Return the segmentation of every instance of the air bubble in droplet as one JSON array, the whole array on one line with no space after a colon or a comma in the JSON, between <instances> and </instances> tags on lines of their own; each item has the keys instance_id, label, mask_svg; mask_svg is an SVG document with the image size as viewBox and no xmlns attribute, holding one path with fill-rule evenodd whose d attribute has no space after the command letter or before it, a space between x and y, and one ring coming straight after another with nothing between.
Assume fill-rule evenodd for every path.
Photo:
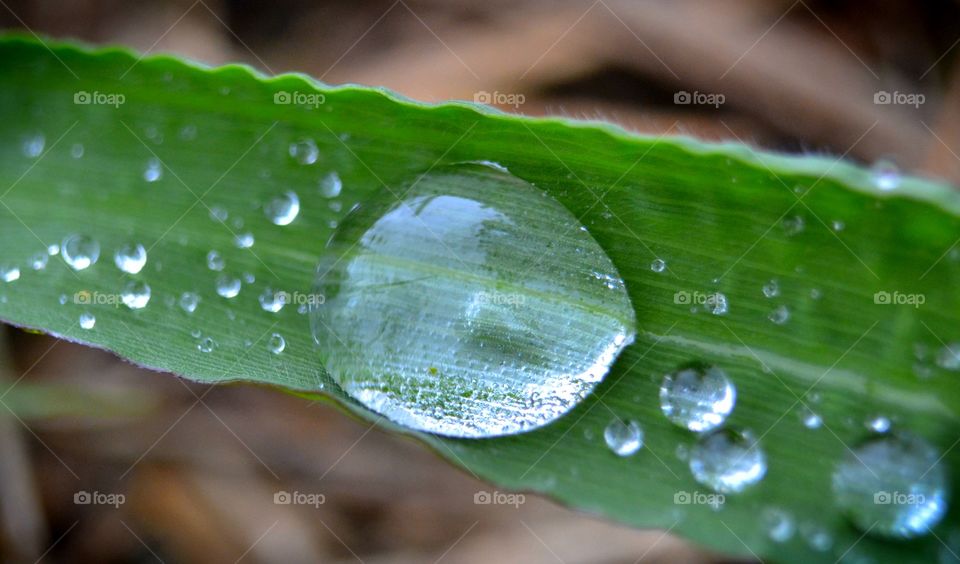
<instances>
[{"instance_id":1,"label":"air bubble in droplet","mask_svg":"<svg viewBox=\"0 0 960 564\"><path fill-rule=\"evenodd\" d=\"M100 246L97 241L85 235L74 234L66 237L63 241L61 247L62 256L67 264L76 271L83 270L96 263L100 254Z\"/></svg>"}]
</instances>

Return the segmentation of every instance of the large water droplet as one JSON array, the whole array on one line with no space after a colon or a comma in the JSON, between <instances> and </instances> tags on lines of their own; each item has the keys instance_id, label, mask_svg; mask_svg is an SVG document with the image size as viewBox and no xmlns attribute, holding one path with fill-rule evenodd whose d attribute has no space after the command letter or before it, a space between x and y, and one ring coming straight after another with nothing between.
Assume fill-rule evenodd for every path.
<instances>
[{"instance_id":1,"label":"large water droplet","mask_svg":"<svg viewBox=\"0 0 960 564\"><path fill-rule=\"evenodd\" d=\"M129 243L122 246L115 251L114 260L118 268L124 272L131 274L136 274L140 272L145 265L147 260L147 253L145 248L140 243Z\"/></svg>"},{"instance_id":2,"label":"large water droplet","mask_svg":"<svg viewBox=\"0 0 960 564\"><path fill-rule=\"evenodd\" d=\"M662 412L674 423L695 432L704 432L715 428L722 424L734 408L736 397L736 389L727 376L720 368L696 363L665 376L661 385L659 395Z\"/></svg>"},{"instance_id":3,"label":"large water droplet","mask_svg":"<svg viewBox=\"0 0 960 564\"><path fill-rule=\"evenodd\" d=\"M123 288L121 292L121 299L126 306L131 309L143 309L148 303L151 296L151 289L149 285L144 282L135 280L130 280Z\"/></svg>"},{"instance_id":4,"label":"large water droplet","mask_svg":"<svg viewBox=\"0 0 960 564\"><path fill-rule=\"evenodd\" d=\"M300 210L300 202L298 196L292 191L287 191L269 201L264 207L264 212L268 219L274 224L282 226L290 224L297 216Z\"/></svg>"},{"instance_id":5,"label":"large water droplet","mask_svg":"<svg viewBox=\"0 0 960 564\"><path fill-rule=\"evenodd\" d=\"M872 437L852 451L848 451L835 470L832 482L837 504L861 530L889 537L906 539L924 535L941 520L948 508L947 473L938 450L918 436L900 431Z\"/></svg>"},{"instance_id":6,"label":"large water droplet","mask_svg":"<svg viewBox=\"0 0 960 564\"><path fill-rule=\"evenodd\" d=\"M604 430L604 439L608 447L616 454L623 457L632 455L638 451L643 445L643 433L642 429L636 421L624 421L618 418L612 421Z\"/></svg>"},{"instance_id":7,"label":"large water droplet","mask_svg":"<svg viewBox=\"0 0 960 564\"><path fill-rule=\"evenodd\" d=\"M66 237L61 246L61 253L66 263L75 270L83 270L96 263L99 258L100 252L100 246L97 241L85 235L74 234Z\"/></svg>"},{"instance_id":8,"label":"large water droplet","mask_svg":"<svg viewBox=\"0 0 960 564\"><path fill-rule=\"evenodd\" d=\"M407 427L450 436L483 437L515 433L542 426L562 416L587 395L604 376L620 351L634 340L636 320L622 281L607 255L566 208L535 187L505 172L475 164L442 168L422 176L413 186L401 186L402 202L385 190L380 200L354 209L332 237L318 270L317 294L325 296L325 303L311 309L311 323L324 366L345 391L367 407Z\"/></svg>"},{"instance_id":9,"label":"large water droplet","mask_svg":"<svg viewBox=\"0 0 960 564\"><path fill-rule=\"evenodd\" d=\"M700 483L722 493L737 493L758 482L764 477L767 468L765 455L751 431L722 428L711 432L703 436L691 452L689 466L694 478Z\"/></svg>"}]
</instances>

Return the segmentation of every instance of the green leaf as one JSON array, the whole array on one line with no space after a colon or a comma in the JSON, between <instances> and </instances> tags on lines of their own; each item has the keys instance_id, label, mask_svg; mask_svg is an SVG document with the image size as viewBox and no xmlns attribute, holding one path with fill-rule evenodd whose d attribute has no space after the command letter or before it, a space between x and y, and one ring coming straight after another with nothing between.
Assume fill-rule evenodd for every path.
<instances>
[{"instance_id":1,"label":"green leaf","mask_svg":"<svg viewBox=\"0 0 960 564\"><path fill-rule=\"evenodd\" d=\"M261 310L256 297L264 287L308 293L328 239L351 208L440 165L475 160L495 161L550 195L583 223L623 277L636 314L638 335L594 393L554 424L524 434L485 440L452 439L410 432L459 466L502 487L538 491L569 505L640 527L662 527L726 553L798 562L869 557L884 561L930 561L956 547L957 511L952 510L934 532L910 543L879 540L852 527L831 500L831 474L837 462L869 435L862 422L879 414L937 446L950 468L960 467L956 448L960 410L957 375L935 364L942 347L958 338L960 264L952 251L960 231L960 195L945 185L904 177L895 190L881 191L870 171L832 158L758 153L743 145L633 136L608 125L505 115L467 103L423 105L380 90L351 86L332 88L299 76L261 77L241 66L205 70L169 57L138 58L123 49L88 50L9 37L0 43L0 238L0 263L20 265L20 279L0 286L1 319L111 350L138 363L205 382L246 381L272 384L307 394L323 391L358 416L407 433L343 395L322 368L306 317L289 306L275 314ZM737 405L727 424L754 430L768 458L768 476L754 488L728 497L721 510L673 503L677 492L706 492L674 452L697 438L670 423L659 410L658 389L663 375L693 360L721 367L737 385ZM32 271L28 259L74 232L99 240L103 255L95 266L76 273L55 256L43 271ZM603 444L603 428L616 417L638 420L645 430L645 447L633 457L619 458ZM205 255L219 249L232 275L252 274L256 280L231 301L217 296ZM148 282L153 296L145 309L72 303L76 293L110 303L129 278ZM258 207L285 189L297 191L303 211L289 227L272 225ZM789 511L803 530L783 545L769 540L760 515L772 505ZM133 240L149 248L145 271L131 277L111 265L113 249ZM691 311L690 300L721 291L730 305L725 316ZM287 154L291 143L312 138L320 152L317 163L303 166ZM336 205L319 193L323 177L335 170L344 184ZM817 552L806 539L813 525L833 538L829 550ZM197 292L201 303L191 316L176 305L182 292ZM806 404L824 419L821 429L806 429L799 414ZM265 346L273 332L284 336L287 348L278 356ZM256 236L253 248L237 249L233 238L249 231ZM781 305L789 309L789 319L778 325L767 318ZM82 310L97 315L93 330L77 326ZM197 333L218 343L210 353L199 352ZM163 175L152 183L143 177L154 158ZM760 288L775 278L781 293L768 299ZM889 292L893 300L924 303L877 304L876 292ZM213 207L230 212L225 223L209 218ZM649 268L657 256L667 262L663 273Z\"/></svg>"}]
</instances>

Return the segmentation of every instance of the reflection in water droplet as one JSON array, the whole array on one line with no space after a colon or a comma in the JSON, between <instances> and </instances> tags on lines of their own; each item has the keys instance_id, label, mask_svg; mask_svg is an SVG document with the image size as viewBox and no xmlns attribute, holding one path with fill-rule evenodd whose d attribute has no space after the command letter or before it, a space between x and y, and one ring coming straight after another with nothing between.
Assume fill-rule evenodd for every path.
<instances>
[{"instance_id":1,"label":"reflection in water droplet","mask_svg":"<svg viewBox=\"0 0 960 564\"><path fill-rule=\"evenodd\" d=\"M689 466L695 480L700 483L722 493L737 493L758 482L765 476L767 467L765 454L750 431L722 428L703 435L692 451L690 457Z\"/></svg>"},{"instance_id":2,"label":"reflection in water droplet","mask_svg":"<svg viewBox=\"0 0 960 564\"><path fill-rule=\"evenodd\" d=\"M872 437L852 451L848 450L834 471L832 482L836 503L861 530L888 537L905 539L924 535L943 518L948 506L947 492L948 484L946 468L939 451L920 437L907 433L896 432Z\"/></svg>"},{"instance_id":3,"label":"reflection in water droplet","mask_svg":"<svg viewBox=\"0 0 960 564\"><path fill-rule=\"evenodd\" d=\"M199 305L199 297L196 293L190 292L183 292L179 301L179 305L186 313L193 313Z\"/></svg>"},{"instance_id":4,"label":"reflection in water droplet","mask_svg":"<svg viewBox=\"0 0 960 564\"><path fill-rule=\"evenodd\" d=\"M274 354L280 354L284 350L286 346L286 342L283 336L278 333L273 333L268 340L267 345L268 350Z\"/></svg>"},{"instance_id":5,"label":"reflection in water droplet","mask_svg":"<svg viewBox=\"0 0 960 564\"><path fill-rule=\"evenodd\" d=\"M210 250L206 256L207 266L210 270L217 271L222 271L225 266L225 260L219 252L215 250Z\"/></svg>"},{"instance_id":6,"label":"reflection in water droplet","mask_svg":"<svg viewBox=\"0 0 960 564\"><path fill-rule=\"evenodd\" d=\"M300 202L298 197L294 191L287 191L269 201L264 207L264 212L268 219L276 225L283 226L290 224L297 216L300 210Z\"/></svg>"},{"instance_id":7,"label":"reflection in water droplet","mask_svg":"<svg viewBox=\"0 0 960 564\"><path fill-rule=\"evenodd\" d=\"M673 423L695 432L704 432L715 428L722 424L733 410L736 399L736 389L723 371L717 367L695 363L665 376L659 391L660 404L663 412Z\"/></svg>"},{"instance_id":8,"label":"reflection in water droplet","mask_svg":"<svg viewBox=\"0 0 960 564\"><path fill-rule=\"evenodd\" d=\"M0 280L8 283L13 282L19 279L21 274L19 267L11 264L0 264Z\"/></svg>"},{"instance_id":9,"label":"reflection in water droplet","mask_svg":"<svg viewBox=\"0 0 960 564\"><path fill-rule=\"evenodd\" d=\"M320 194L326 198L334 198L340 195L342 188L342 180L336 172L329 172L320 182Z\"/></svg>"},{"instance_id":10,"label":"reflection in water droplet","mask_svg":"<svg viewBox=\"0 0 960 564\"><path fill-rule=\"evenodd\" d=\"M96 240L84 235L73 234L66 237L63 241L61 248L62 255L66 263L75 270L83 270L96 263L99 257L100 251L100 245Z\"/></svg>"},{"instance_id":11,"label":"reflection in water droplet","mask_svg":"<svg viewBox=\"0 0 960 564\"><path fill-rule=\"evenodd\" d=\"M215 285L217 294L225 298L233 298L239 294L241 287L241 283L240 279L226 274L222 274L217 277Z\"/></svg>"},{"instance_id":12,"label":"reflection in water droplet","mask_svg":"<svg viewBox=\"0 0 960 564\"><path fill-rule=\"evenodd\" d=\"M123 288L121 292L121 299L126 306L131 309L143 309L148 303L151 296L151 289L149 285L144 282L135 280L130 280Z\"/></svg>"},{"instance_id":13,"label":"reflection in water droplet","mask_svg":"<svg viewBox=\"0 0 960 564\"><path fill-rule=\"evenodd\" d=\"M96 319L94 315L88 312L82 312L79 317L79 324L82 329L88 330L93 329L96 323Z\"/></svg>"},{"instance_id":14,"label":"reflection in water droplet","mask_svg":"<svg viewBox=\"0 0 960 564\"><path fill-rule=\"evenodd\" d=\"M131 274L136 274L140 272L145 265L147 260L147 254L145 249L140 243L128 243L117 249L114 256L114 260L117 267L122 271Z\"/></svg>"},{"instance_id":15,"label":"reflection in water droplet","mask_svg":"<svg viewBox=\"0 0 960 564\"><path fill-rule=\"evenodd\" d=\"M319 156L319 151L315 142L311 139L302 139L290 144L288 150L289 154L294 160L300 164L307 165L315 163Z\"/></svg>"},{"instance_id":16,"label":"reflection in water droplet","mask_svg":"<svg viewBox=\"0 0 960 564\"><path fill-rule=\"evenodd\" d=\"M311 323L325 368L347 393L369 408L411 428L450 436L483 437L517 433L545 425L569 411L602 379L621 350L634 340L636 319L622 280L608 257L568 210L537 188L509 174L472 163L433 170L411 186L398 187L402 202L385 189L382 199L352 210L332 238L318 271L317 294L325 296L325 303L311 310Z\"/></svg>"},{"instance_id":17,"label":"reflection in water droplet","mask_svg":"<svg viewBox=\"0 0 960 564\"><path fill-rule=\"evenodd\" d=\"M635 454L643 445L643 431L637 422L633 421L624 421L618 418L612 421L604 430L604 439L609 449L619 456L624 457Z\"/></svg>"},{"instance_id":18,"label":"reflection in water droplet","mask_svg":"<svg viewBox=\"0 0 960 564\"><path fill-rule=\"evenodd\" d=\"M761 515L763 526L769 538L775 542L782 543L791 539L795 535L796 526L791 515L784 510L776 507L769 507L764 509Z\"/></svg>"}]
</instances>

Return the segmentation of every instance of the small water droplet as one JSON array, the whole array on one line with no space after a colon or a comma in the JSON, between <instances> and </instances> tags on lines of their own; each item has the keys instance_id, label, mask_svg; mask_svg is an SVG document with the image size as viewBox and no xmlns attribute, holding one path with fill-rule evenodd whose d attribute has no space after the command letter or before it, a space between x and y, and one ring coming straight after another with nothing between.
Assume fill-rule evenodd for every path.
<instances>
[{"instance_id":1,"label":"small water droplet","mask_svg":"<svg viewBox=\"0 0 960 564\"><path fill-rule=\"evenodd\" d=\"M19 279L21 274L19 267L11 264L0 264L0 280L1 280L7 283L13 282Z\"/></svg>"},{"instance_id":2,"label":"small water droplet","mask_svg":"<svg viewBox=\"0 0 960 564\"><path fill-rule=\"evenodd\" d=\"M288 300L288 296L286 292L280 291L274 291L272 288L268 287L259 295L258 300L262 309L269 312L275 313L280 311Z\"/></svg>"},{"instance_id":3,"label":"small water droplet","mask_svg":"<svg viewBox=\"0 0 960 564\"><path fill-rule=\"evenodd\" d=\"M225 266L225 260L219 251L214 250L210 250L206 256L206 261L208 269L215 271L222 271Z\"/></svg>"},{"instance_id":4,"label":"small water droplet","mask_svg":"<svg viewBox=\"0 0 960 564\"><path fill-rule=\"evenodd\" d=\"M255 241L254 235L250 232L244 232L246 233L237 234L234 238L234 244L239 248L244 249L252 247L254 245Z\"/></svg>"},{"instance_id":5,"label":"small water droplet","mask_svg":"<svg viewBox=\"0 0 960 564\"><path fill-rule=\"evenodd\" d=\"M163 168L161 162L155 157L151 157L148 161L145 169L143 175L144 180L151 183L157 181L162 178L163 172Z\"/></svg>"},{"instance_id":6,"label":"small water droplet","mask_svg":"<svg viewBox=\"0 0 960 564\"><path fill-rule=\"evenodd\" d=\"M676 447L674 452L677 459L683 461L688 461L689 457L689 446L683 443L679 443Z\"/></svg>"},{"instance_id":7,"label":"small water droplet","mask_svg":"<svg viewBox=\"0 0 960 564\"><path fill-rule=\"evenodd\" d=\"M151 288L147 283L136 280L131 280L126 283L121 292L121 299L126 306L131 309L141 309L145 307L150 300L151 294Z\"/></svg>"},{"instance_id":8,"label":"small water droplet","mask_svg":"<svg viewBox=\"0 0 960 564\"><path fill-rule=\"evenodd\" d=\"M936 364L943 369L951 371L956 371L960 370L960 342L954 342L943 346L938 352L936 358Z\"/></svg>"},{"instance_id":9,"label":"small water droplet","mask_svg":"<svg viewBox=\"0 0 960 564\"><path fill-rule=\"evenodd\" d=\"M844 222L840 220L833 220L831 224L832 228L835 232L839 232L844 230L845 226Z\"/></svg>"},{"instance_id":10,"label":"small water droplet","mask_svg":"<svg viewBox=\"0 0 960 564\"><path fill-rule=\"evenodd\" d=\"M715 428L722 424L733 410L736 399L736 389L725 373L718 367L694 363L665 376L660 387L659 395L662 412L674 423L695 432L704 432Z\"/></svg>"},{"instance_id":11,"label":"small water droplet","mask_svg":"<svg viewBox=\"0 0 960 564\"><path fill-rule=\"evenodd\" d=\"M811 299L816 300L817 300L821 299L822 295L822 291L816 288L812 288L814 289L811 289L809 294Z\"/></svg>"},{"instance_id":12,"label":"small water droplet","mask_svg":"<svg viewBox=\"0 0 960 564\"><path fill-rule=\"evenodd\" d=\"M228 211L224 207L215 205L209 209L209 216L211 220L219 222L224 222L228 219L229 215Z\"/></svg>"},{"instance_id":13,"label":"small water droplet","mask_svg":"<svg viewBox=\"0 0 960 564\"><path fill-rule=\"evenodd\" d=\"M805 221L803 217L798 215L790 217L784 217L781 221L781 225L784 231L787 236L794 236L805 230Z\"/></svg>"},{"instance_id":14,"label":"small water droplet","mask_svg":"<svg viewBox=\"0 0 960 564\"><path fill-rule=\"evenodd\" d=\"M59 254L60 252L60 245L56 244L57 243L52 243L47 246L47 254L50 256L55 256Z\"/></svg>"},{"instance_id":15,"label":"small water droplet","mask_svg":"<svg viewBox=\"0 0 960 564\"><path fill-rule=\"evenodd\" d=\"M764 529L771 540L777 543L783 543L791 539L794 535L796 530L796 526L794 521L790 514L784 510L776 507L768 507L762 511L761 518Z\"/></svg>"},{"instance_id":16,"label":"small water droplet","mask_svg":"<svg viewBox=\"0 0 960 564\"><path fill-rule=\"evenodd\" d=\"M289 155L298 163L304 165L314 164L317 160L319 156L319 151L315 142L311 139L305 138L290 144L288 148Z\"/></svg>"},{"instance_id":17,"label":"small water droplet","mask_svg":"<svg viewBox=\"0 0 960 564\"><path fill-rule=\"evenodd\" d=\"M193 313L199 305L199 297L196 293L190 292L185 292L180 295L179 305L186 313Z\"/></svg>"},{"instance_id":18,"label":"small water droplet","mask_svg":"<svg viewBox=\"0 0 960 564\"><path fill-rule=\"evenodd\" d=\"M270 352L274 354L279 354L284 351L286 346L286 342L283 336L278 333L273 333L270 337L267 342L267 347Z\"/></svg>"},{"instance_id":19,"label":"small water droplet","mask_svg":"<svg viewBox=\"0 0 960 564\"><path fill-rule=\"evenodd\" d=\"M762 291L763 295L768 298L772 298L778 296L780 293L779 283L776 279L772 279L762 286Z\"/></svg>"},{"instance_id":20,"label":"small water droplet","mask_svg":"<svg viewBox=\"0 0 960 564\"><path fill-rule=\"evenodd\" d=\"M208 336L208 337L201 338L197 344L197 349L201 352L205 353L209 353L216 349L218 345L216 341L212 338Z\"/></svg>"},{"instance_id":21,"label":"small water droplet","mask_svg":"<svg viewBox=\"0 0 960 564\"><path fill-rule=\"evenodd\" d=\"M784 305L780 305L768 314L768 319L775 324L779 325L783 325L789 320L790 314L788 307Z\"/></svg>"},{"instance_id":22,"label":"small water droplet","mask_svg":"<svg viewBox=\"0 0 960 564\"><path fill-rule=\"evenodd\" d=\"M74 234L66 237L63 241L61 247L62 256L67 264L76 271L83 270L96 263L99 258L100 252L100 246L97 241L85 235Z\"/></svg>"},{"instance_id":23,"label":"small water droplet","mask_svg":"<svg viewBox=\"0 0 960 564\"><path fill-rule=\"evenodd\" d=\"M871 169L872 179L875 186L879 189L885 191L890 191L894 190L900 185L901 177L899 169L892 161L881 159L876 162Z\"/></svg>"},{"instance_id":24,"label":"small water droplet","mask_svg":"<svg viewBox=\"0 0 960 564\"><path fill-rule=\"evenodd\" d=\"M294 191L287 191L282 194L274 198L264 206L264 212L268 219L276 225L283 226L290 224L297 216L300 210L300 202L298 197Z\"/></svg>"},{"instance_id":25,"label":"small water droplet","mask_svg":"<svg viewBox=\"0 0 960 564\"><path fill-rule=\"evenodd\" d=\"M45 146L45 137L41 134L36 134L25 140L22 147L23 153L27 158L37 158L42 154Z\"/></svg>"},{"instance_id":26,"label":"small water droplet","mask_svg":"<svg viewBox=\"0 0 960 564\"><path fill-rule=\"evenodd\" d=\"M189 124L182 127L179 132L179 137L183 140L187 141L195 139L197 134L197 129L195 125Z\"/></svg>"},{"instance_id":27,"label":"small water droplet","mask_svg":"<svg viewBox=\"0 0 960 564\"><path fill-rule=\"evenodd\" d=\"M821 552L829 551L833 544L833 538L829 531L823 527L815 523L807 522L800 525L800 531L801 535L808 545L814 550Z\"/></svg>"},{"instance_id":28,"label":"small water droplet","mask_svg":"<svg viewBox=\"0 0 960 564\"><path fill-rule=\"evenodd\" d=\"M71 157L75 159L79 159L83 157L85 150L84 145L80 143L72 144L71 151Z\"/></svg>"},{"instance_id":29,"label":"small water droplet","mask_svg":"<svg viewBox=\"0 0 960 564\"><path fill-rule=\"evenodd\" d=\"M254 275L252 273L246 272L242 274L243 281L248 284L250 284L254 283L256 279Z\"/></svg>"},{"instance_id":30,"label":"small water droplet","mask_svg":"<svg viewBox=\"0 0 960 564\"><path fill-rule=\"evenodd\" d=\"M117 249L114 255L114 261L116 265L120 270L129 274L136 274L140 272L147 262L147 253L145 248L140 243L127 243Z\"/></svg>"},{"instance_id":31,"label":"small water droplet","mask_svg":"<svg viewBox=\"0 0 960 564\"><path fill-rule=\"evenodd\" d=\"M334 198L340 195L342 188L342 180L336 172L330 172L320 180L320 194L326 198Z\"/></svg>"},{"instance_id":32,"label":"small water droplet","mask_svg":"<svg viewBox=\"0 0 960 564\"><path fill-rule=\"evenodd\" d=\"M45 269L48 263L49 259L49 255L45 251L41 251L32 255L29 259L29 263L31 268L36 271L41 271Z\"/></svg>"},{"instance_id":33,"label":"small water droplet","mask_svg":"<svg viewBox=\"0 0 960 564\"><path fill-rule=\"evenodd\" d=\"M803 425L809 429L819 429L822 425L822 417L806 406L803 406L800 411L800 418Z\"/></svg>"},{"instance_id":34,"label":"small water droplet","mask_svg":"<svg viewBox=\"0 0 960 564\"><path fill-rule=\"evenodd\" d=\"M729 310L728 298L722 293L716 292L708 296L704 304L704 308L712 314L715 315L725 315Z\"/></svg>"},{"instance_id":35,"label":"small water droplet","mask_svg":"<svg viewBox=\"0 0 960 564\"><path fill-rule=\"evenodd\" d=\"M625 421L618 418L612 421L604 430L604 439L609 449L619 456L624 457L635 454L643 445L643 431L639 424L635 421Z\"/></svg>"},{"instance_id":36,"label":"small water droplet","mask_svg":"<svg viewBox=\"0 0 960 564\"><path fill-rule=\"evenodd\" d=\"M652 271L658 273L663 272L666 268L666 263L664 260L657 258L652 262L650 267Z\"/></svg>"},{"instance_id":37,"label":"small water droplet","mask_svg":"<svg viewBox=\"0 0 960 564\"><path fill-rule=\"evenodd\" d=\"M892 425L890 419L884 416L876 416L869 419L865 422L865 426L872 431L876 433L885 433L889 431Z\"/></svg>"},{"instance_id":38,"label":"small water droplet","mask_svg":"<svg viewBox=\"0 0 960 564\"><path fill-rule=\"evenodd\" d=\"M750 431L722 428L703 435L691 452L689 466L696 481L721 493L737 493L762 480L767 470L765 454Z\"/></svg>"},{"instance_id":39,"label":"small water droplet","mask_svg":"<svg viewBox=\"0 0 960 564\"><path fill-rule=\"evenodd\" d=\"M58 302L60 305L64 305L68 302L68 298L66 294L61 294L58 298Z\"/></svg>"},{"instance_id":40,"label":"small water droplet","mask_svg":"<svg viewBox=\"0 0 960 564\"><path fill-rule=\"evenodd\" d=\"M924 535L942 519L948 508L947 490L948 486L947 471L939 451L920 437L905 432L894 432L873 437L846 454L834 471L832 483L837 505L861 530L885 537L907 539Z\"/></svg>"},{"instance_id":41,"label":"small water droplet","mask_svg":"<svg viewBox=\"0 0 960 564\"><path fill-rule=\"evenodd\" d=\"M94 315L88 312L84 312L79 315L79 325L82 329L87 330L93 329L96 323L96 319Z\"/></svg>"},{"instance_id":42,"label":"small water droplet","mask_svg":"<svg viewBox=\"0 0 960 564\"><path fill-rule=\"evenodd\" d=\"M239 294L241 287L241 279L226 274L222 274L216 278L216 292L221 296L229 299L235 297Z\"/></svg>"}]
</instances>

